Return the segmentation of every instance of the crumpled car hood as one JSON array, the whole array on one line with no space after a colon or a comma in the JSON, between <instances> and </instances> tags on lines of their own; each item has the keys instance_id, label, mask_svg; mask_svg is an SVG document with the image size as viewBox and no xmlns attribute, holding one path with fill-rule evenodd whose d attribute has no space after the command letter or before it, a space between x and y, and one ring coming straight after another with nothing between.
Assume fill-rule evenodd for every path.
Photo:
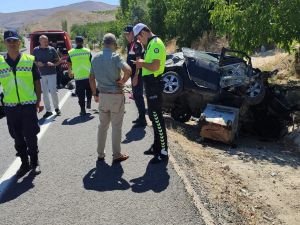
<instances>
[{"instance_id":1,"label":"crumpled car hood","mask_svg":"<svg viewBox=\"0 0 300 225\"><path fill-rule=\"evenodd\" d=\"M179 66L179 67L183 65L184 61L184 57L183 52L178 52L171 54L167 55L167 57L165 65L167 67L172 67Z\"/></svg>"}]
</instances>

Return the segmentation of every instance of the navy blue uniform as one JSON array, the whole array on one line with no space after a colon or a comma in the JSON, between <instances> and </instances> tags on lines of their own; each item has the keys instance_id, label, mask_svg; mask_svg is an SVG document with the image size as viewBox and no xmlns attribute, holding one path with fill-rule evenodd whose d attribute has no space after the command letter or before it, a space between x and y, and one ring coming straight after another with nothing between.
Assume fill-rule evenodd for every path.
<instances>
[{"instance_id":1,"label":"navy blue uniform","mask_svg":"<svg viewBox=\"0 0 300 225\"><path fill-rule=\"evenodd\" d=\"M14 139L15 143L15 148L17 152L17 156L20 156L21 159L30 156L38 154L38 142L37 135L40 130L38 123L36 104L27 104L29 105L6 106L4 107L7 120L8 127L10 135ZM8 55L5 56L5 60L12 69L15 74L16 72L16 67L21 57L21 53L16 60L11 59ZM32 73L34 82L35 81L40 79L40 74L38 69L35 64L33 64Z\"/></svg>"},{"instance_id":2,"label":"navy blue uniform","mask_svg":"<svg viewBox=\"0 0 300 225\"><path fill-rule=\"evenodd\" d=\"M138 82L136 86L132 86L132 89L133 95L139 115L139 119L144 120L146 111L145 108L145 104L143 96L143 84L142 75L142 71L140 68L138 76ZM135 64L133 64L131 60L135 61L137 57L143 58L144 52L142 45L138 42L132 42L127 45L127 64L131 67L132 71L131 82L136 71L136 67Z\"/></svg>"}]
</instances>

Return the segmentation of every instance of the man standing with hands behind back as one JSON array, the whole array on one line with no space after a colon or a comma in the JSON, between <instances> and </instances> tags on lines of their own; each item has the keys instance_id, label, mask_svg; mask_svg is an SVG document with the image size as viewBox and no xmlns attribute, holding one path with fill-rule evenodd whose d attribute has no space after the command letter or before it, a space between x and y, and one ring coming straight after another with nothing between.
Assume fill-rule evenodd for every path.
<instances>
[{"instance_id":1,"label":"man standing with hands behind back","mask_svg":"<svg viewBox=\"0 0 300 225\"><path fill-rule=\"evenodd\" d=\"M168 160L168 149L167 136L164 119L162 113L162 98L163 84L161 80L161 76L165 70L166 52L165 45L159 37L153 34L149 28L144 24L140 23L135 25L133 29L134 35L145 47L145 52L144 59L140 59L134 62L137 68L142 68L142 75L145 87L146 95L148 106L148 113L153 125L154 135L154 142L150 149L144 152L145 155L153 154L154 158L150 162L155 164L161 162Z\"/></svg>"},{"instance_id":2,"label":"man standing with hands behind back","mask_svg":"<svg viewBox=\"0 0 300 225\"><path fill-rule=\"evenodd\" d=\"M128 159L129 156L121 153L121 146L122 126L125 106L124 105L125 98L123 90L123 86L129 78L131 74L131 69L128 64L124 61L120 55L115 52L117 46L115 34L108 33L103 36L103 50L95 56L92 60L90 79L90 84L95 101L99 103L99 114L100 124L98 128L98 144L97 148L98 156L98 161L104 160L105 156L105 146L107 135L107 131L111 122L112 126L112 140L113 162L120 162ZM96 87L96 80L99 92L99 96L97 96ZM125 76L121 77L121 69L124 73Z\"/></svg>"}]
</instances>

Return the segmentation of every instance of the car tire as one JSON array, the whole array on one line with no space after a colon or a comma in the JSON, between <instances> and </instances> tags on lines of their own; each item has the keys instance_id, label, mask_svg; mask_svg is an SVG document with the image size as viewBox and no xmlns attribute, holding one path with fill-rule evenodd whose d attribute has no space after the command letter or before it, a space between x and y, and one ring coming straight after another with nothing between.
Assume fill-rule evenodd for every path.
<instances>
[{"instance_id":1,"label":"car tire","mask_svg":"<svg viewBox=\"0 0 300 225\"><path fill-rule=\"evenodd\" d=\"M163 86L164 84L163 90L163 94L173 97L177 96L182 92L183 88L183 83L182 78L177 72L173 71L169 71L162 75Z\"/></svg>"},{"instance_id":2,"label":"car tire","mask_svg":"<svg viewBox=\"0 0 300 225\"><path fill-rule=\"evenodd\" d=\"M262 102L265 96L266 92L266 90L262 80L258 80L251 86L250 86L246 92L245 99L245 103L249 105L256 105Z\"/></svg>"},{"instance_id":3,"label":"car tire","mask_svg":"<svg viewBox=\"0 0 300 225\"><path fill-rule=\"evenodd\" d=\"M190 120L191 116L191 112L187 109L178 108L174 108L171 112L171 116L174 120L179 122L184 123Z\"/></svg>"}]
</instances>

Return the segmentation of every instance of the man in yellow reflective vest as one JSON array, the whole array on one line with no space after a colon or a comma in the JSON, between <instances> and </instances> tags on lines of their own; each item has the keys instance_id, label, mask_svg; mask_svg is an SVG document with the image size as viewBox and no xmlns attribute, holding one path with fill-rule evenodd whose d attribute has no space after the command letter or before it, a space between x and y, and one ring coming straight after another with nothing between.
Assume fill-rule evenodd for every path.
<instances>
[{"instance_id":1,"label":"man in yellow reflective vest","mask_svg":"<svg viewBox=\"0 0 300 225\"><path fill-rule=\"evenodd\" d=\"M88 48L84 48L83 45L84 40L82 36L77 36L75 39L76 44L76 48L71 49L68 53L69 54L68 61L69 75L72 79L74 77L76 85L76 93L78 97L79 101L78 102L81 108L80 115L82 116L86 114L85 105L85 97L87 100L86 108L91 109L91 104L92 94L89 82L89 78L91 66L91 60L92 56L90 51Z\"/></svg>"},{"instance_id":2,"label":"man in yellow reflective vest","mask_svg":"<svg viewBox=\"0 0 300 225\"><path fill-rule=\"evenodd\" d=\"M44 107L40 106L41 93L40 74L34 62L34 56L19 52L21 43L19 35L16 31L9 30L4 32L4 41L8 51L4 56L0 56L0 83L3 89L4 97L3 101L9 132L15 143L15 147L17 154L21 159L22 164L16 174L18 177L22 177L31 169L35 174L39 174L40 172L38 157L38 140L37 135L40 130L38 123L37 112L41 112ZM30 164L29 161L28 156L30 156Z\"/></svg>"},{"instance_id":3,"label":"man in yellow reflective vest","mask_svg":"<svg viewBox=\"0 0 300 225\"><path fill-rule=\"evenodd\" d=\"M163 82L160 80L165 68L166 52L165 45L159 37L153 34L149 28L144 24L140 23L135 25L133 29L134 35L144 46L145 52L144 59L139 59L134 62L137 68L142 68L142 76L144 83L146 95L148 106L148 114L151 120L153 125L154 135L154 142L150 149L144 152L145 155L153 154L154 158L150 161L153 163L168 162L168 148L167 137L164 119L162 113L162 100Z\"/></svg>"}]
</instances>

